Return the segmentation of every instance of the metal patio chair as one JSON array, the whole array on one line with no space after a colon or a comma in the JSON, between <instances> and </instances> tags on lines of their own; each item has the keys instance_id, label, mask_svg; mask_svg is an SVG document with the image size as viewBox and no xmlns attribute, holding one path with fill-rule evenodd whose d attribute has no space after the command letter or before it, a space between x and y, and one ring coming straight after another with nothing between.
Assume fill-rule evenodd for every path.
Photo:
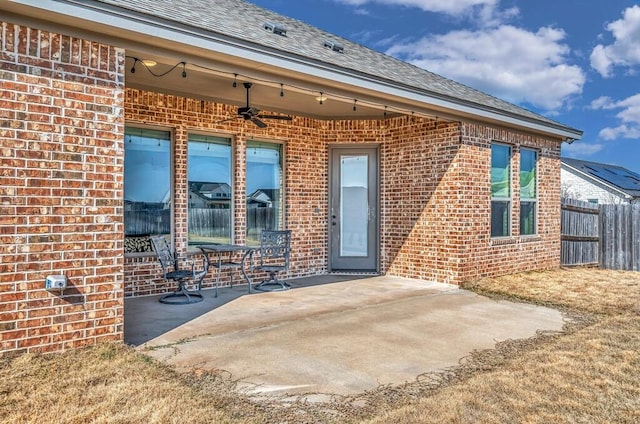
<instances>
[{"instance_id":1,"label":"metal patio chair","mask_svg":"<svg viewBox=\"0 0 640 424\"><path fill-rule=\"evenodd\" d=\"M265 291L282 291L290 289L289 284L276 278L279 272L287 272L289 267L291 244L291 230L270 231L262 230L260 240L260 246L252 250L250 259L251 269L269 273L269 279L263 281L254 287L256 290ZM254 262L253 254L258 255ZM249 288L251 292L251 284Z\"/></svg>"},{"instance_id":2,"label":"metal patio chair","mask_svg":"<svg viewBox=\"0 0 640 424\"><path fill-rule=\"evenodd\" d=\"M177 290L162 296L159 301L166 304L187 304L201 302L203 299L201 292L202 281L208 271L208 261L206 255L203 255L202 269L196 270L195 266L195 260L181 257L173 250L165 236L151 236L150 239L155 253L163 271L163 279L166 281L175 281L178 285ZM187 285L189 282L197 284L197 290L188 290ZM179 267L182 262L189 265L188 269Z\"/></svg>"}]
</instances>

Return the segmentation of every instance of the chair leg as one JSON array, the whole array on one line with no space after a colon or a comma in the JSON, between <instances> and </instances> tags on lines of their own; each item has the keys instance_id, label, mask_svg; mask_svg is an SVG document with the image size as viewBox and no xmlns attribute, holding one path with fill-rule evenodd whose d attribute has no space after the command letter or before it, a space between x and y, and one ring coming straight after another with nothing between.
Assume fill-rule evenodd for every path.
<instances>
[{"instance_id":1,"label":"chair leg","mask_svg":"<svg viewBox=\"0 0 640 424\"><path fill-rule=\"evenodd\" d=\"M187 289L185 284L181 279L178 283L178 289L174 292L163 295L159 300L159 302L166 304L182 305L186 304L197 303L203 301L203 296L200 291L200 286L198 286L198 290L191 291Z\"/></svg>"},{"instance_id":2,"label":"chair leg","mask_svg":"<svg viewBox=\"0 0 640 424\"><path fill-rule=\"evenodd\" d=\"M283 291L288 290L292 287L287 283L278 279L275 272L269 272L270 278L262 282L254 287L255 290L266 291Z\"/></svg>"}]
</instances>

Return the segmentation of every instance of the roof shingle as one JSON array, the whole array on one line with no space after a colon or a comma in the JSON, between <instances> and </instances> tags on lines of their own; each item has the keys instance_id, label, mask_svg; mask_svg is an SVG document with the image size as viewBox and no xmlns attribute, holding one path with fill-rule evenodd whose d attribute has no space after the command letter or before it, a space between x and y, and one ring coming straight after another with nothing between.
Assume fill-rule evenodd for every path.
<instances>
[{"instance_id":1,"label":"roof shingle","mask_svg":"<svg viewBox=\"0 0 640 424\"><path fill-rule=\"evenodd\" d=\"M115 6L142 14L194 27L199 29L293 54L309 59L319 61L412 89L449 101L506 114L575 132L579 131L558 122L465 85L443 77L395 58L373 50L295 19L287 17L262 8L243 0L93 0L99 3ZM288 30L285 37L266 32L264 26L266 22L283 25ZM344 53L338 53L324 46L326 40L338 42L344 47Z\"/></svg>"}]
</instances>

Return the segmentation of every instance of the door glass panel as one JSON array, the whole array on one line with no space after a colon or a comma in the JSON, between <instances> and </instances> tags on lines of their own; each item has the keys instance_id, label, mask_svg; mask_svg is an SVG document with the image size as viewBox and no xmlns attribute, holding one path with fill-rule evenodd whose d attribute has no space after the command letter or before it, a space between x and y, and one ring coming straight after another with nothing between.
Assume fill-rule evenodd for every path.
<instances>
[{"instance_id":1,"label":"door glass panel","mask_svg":"<svg viewBox=\"0 0 640 424\"><path fill-rule=\"evenodd\" d=\"M368 255L368 161L368 155L341 155L340 174L340 256L364 257Z\"/></svg>"}]
</instances>

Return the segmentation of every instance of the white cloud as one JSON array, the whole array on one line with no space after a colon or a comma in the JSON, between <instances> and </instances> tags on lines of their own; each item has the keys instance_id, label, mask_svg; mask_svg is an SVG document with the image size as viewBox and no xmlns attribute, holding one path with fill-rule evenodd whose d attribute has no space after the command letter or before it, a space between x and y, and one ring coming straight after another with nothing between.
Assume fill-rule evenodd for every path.
<instances>
[{"instance_id":1,"label":"white cloud","mask_svg":"<svg viewBox=\"0 0 640 424\"><path fill-rule=\"evenodd\" d=\"M366 16L370 15L370 13L367 9L363 8L358 8L356 9L355 9L354 13L358 15Z\"/></svg>"},{"instance_id":2,"label":"white cloud","mask_svg":"<svg viewBox=\"0 0 640 424\"><path fill-rule=\"evenodd\" d=\"M599 137L605 140L615 140L620 138L635 139L640 139L640 93L619 101L615 101L605 96L598 98L591 103L592 109L605 109L609 110L616 109L622 109L615 115L620 121L620 125L613 127L606 127L599 132Z\"/></svg>"},{"instance_id":3,"label":"white cloud","mask_svg":"<svg viewBox=\"0 0 640 424\"><path fill-rule=\"evenodd\" d=\"M615 106L613 106L615 102L610 97L606 96L602 96L592 101L588 107L588 109L596 110L603 109L610 109L614 107Z\"/></svg>"},{"instance_id":4,"label":"white cloud","mask_svg":"<svg viewBox=\"0 0 640 424\"><path fill-rule=\"evenodd\" d=\"M369 3L377 3L400 6L411 7L416 7L425 11L443 13L451 15L459 15L464 13L474 7L495 7L499 0L335 0L341 3L356 6L362 6Z\"/></svg>"},{"instance_id":5,"label":"white cloud","mask_svg":"<svg viewBox=\"0 0 640 424\"><path fill-rule=\"evenodd\" d=\"M568 157L584 157L592 155L601 151L604 149L605 145L598 143L590 143L578 140L570 144L564 143L562 145L562 155Z\"/></svg>"},{"instance_id":6,"label":"white cloud","mask_svg":"<svg viewBox=\"0 0 640 424\"><path fill-rule=\"evenodd\" d=\"M615 104L615 107L624 109L616 116L626 123L640 124L640 93L630 97Z\"/></svg>"},{"instance_id":7,"label":"white cloud","mask_svg":"<svg viewBox=\"0 0 640 424\"><path fill-rule=\"evenodd\" d=\"M633 71L633 67L640 64L640 5L635 5L624 10L622 19L617 20L606 25L607 31L611 32L614 38L614 43L607 45L599 44L593 50L590 57L591 61L591 65L601 76L606 78L613 76L614 67L618 66L625 67L630 71Z\"/></svg>"},{"instance_id":8,"label":"white cloud","mask_svg":"<svg viewBox=\"0 0 640 424\"><path fill-rule=\"evenodd\" d=\"M603 139L608 141L615 140L622 138L631 139L640 139L640 126L626 125L625 124L615 127L607 127L603 129L599 132L599 137Z\"/></svg>"},{"instance_id":9,"label":"white cloud","mask_svg":"<svg viewBox=\"0 0 640 424\"><path fill-rule=\"evenodd\" d=\"M427 12L440 13L459 18L465 18L471 23L480 27L496 26L518 15L520 10L516 7L513 7L503 10L498 7L501 0L333 0L337 2L357 7L356 13L362 13L363 7L368 4L375 3L391 6L408 7L417 8Z\"/></svg>"},{"instance_id":10,"label":"white cloud","mask_svg":"<svg viewBox=\"0 0 640 424\"><path fill-rule=\"evenodd\" d=\"M585 80L585 74L579 66L568 64L569 47L561 42L566 38L563 30L549 27L540 28L536 33L509 25L502 25L498 27L474 31L455 31L442 35L432 35L413 42L397 43L386 52L428 70L474 87L509 101L517 103L527 102L540 108L551 110L560 108L568 103L571 97L581 93Z\"/></svg>"},{"instance_id":11,"label":"white cloud","mask_svg":"<svg viewBox=\"0 0 640 424\"><path fill-rule=\"evenodd\" d=\"M612 63L608 56L604 46L598 44L593 50L590 56L591 67L597 71L601 76L606 78L611 76Z\"/></svg>"},{"instance_id":12,"label":"white cloud","mask_svg":"<svg viewBox=\"0 0 640 424\"><path fill-rule=\"evenodd\" d=\"M351 34L351 37L355 40L357 40L362 43L365 44L371 40L378 37L381 32L380 30L362 30Z\"/></svg>"}]
</instances>

